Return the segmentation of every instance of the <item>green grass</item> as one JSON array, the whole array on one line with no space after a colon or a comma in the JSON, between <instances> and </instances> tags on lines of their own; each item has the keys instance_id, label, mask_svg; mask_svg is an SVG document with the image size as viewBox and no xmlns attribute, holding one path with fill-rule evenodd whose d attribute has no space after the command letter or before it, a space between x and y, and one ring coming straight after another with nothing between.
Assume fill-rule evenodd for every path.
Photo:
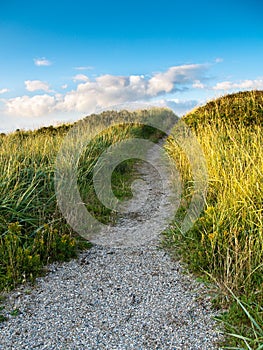
<instances>
[{"instance_id":1,"label":"green grass","mask_svg":"<svg viewBox=\"0 0 263 350\"><path fill-rule=\"evenodd\" d=\"M68 225L58 209L54 186L54 173L56 156L64 138L73 125L63 125L59 127L46 127L33 131L17 131L7 135L1 134L0 140L0 290L10 290L18 284L33 280L43 272L43 266L52 261L63 261L76 257L79 250L88 248L92 245L76 234ZM130 137L143 137L155 141L163 135L159 130L140 124L144 117L168 118L171 112L163 109L155 109L136 112L105 112L98 116L98 119L109 118L125 122L135 118L137 123L114 126L96 136L84 150L80 158L78 166L78 185L82 198L90 212L100 221L105 223L115 219L116 213L105 207L99 202L95 194L92 182L93 169L99 156L112 144ZM114 193L120 199L131 196L130 185L133 174L134 160L128 160L119 165L115 170L112 177L112 185Z\"/></svg>"},{"instance_id":2,"label":"green grass","mask_svg":"<svg viewBox=\"0 0 263 350\"><path fill-rule=\"evenodd\" d=\"M182 220L189 201L189 195L193 186L193 181L189 161L177 143L168 138L166 145L167 151L176 162L181 172L184 185L184 198L176 218L174 228L166 232L166 245L178 254L187 262L190 269L217 283L222 292L220 298L214 301L217 305L228 307L229 311L221 316L227 332L232 335L227 338L227 345L237 349L260 349L262 345L263 311L263 195L263 91L254 91L229 95L210 102L206 105L195 110L182 118L190 126L195 133L203 150L207 164L209 183L205 209L190 231L183 235L177 227Z\"/></svg>"}]
</instances>

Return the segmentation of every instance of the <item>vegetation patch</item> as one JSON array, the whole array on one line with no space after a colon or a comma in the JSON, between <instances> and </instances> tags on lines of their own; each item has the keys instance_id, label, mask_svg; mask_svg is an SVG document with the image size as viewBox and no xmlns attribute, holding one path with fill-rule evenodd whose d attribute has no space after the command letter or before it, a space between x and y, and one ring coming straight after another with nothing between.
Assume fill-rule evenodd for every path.
<instances>
[{"instance_id":1,"label":"vegetation patch","mask_svg":"<svg viewBox=\"0 0 263 350\"><path fill-rule=\"evenodd\" d=\"M233 346L232 349L261 349L263 342L263 201L263 91L254 91L229 95L210 102L206 105L197 109L182 118L190 126L198 138L206 159L209 178L209 184L205 209L190 231L185 234L181 233L179 228L190 200L193 187L193 182L189 162L178 144L171 139L167 139L166 148L171 157L175 160L180 170L184 187L184 196L181 207L177 214L173 228L165 232L165 244L182 257L188 264L191 270L204 276L220 286L222 293L219 299L215 300L215 304L226 307L230 310L220 318L225 324L226 332L232 335L227 339L227 346Z\"/></svg>"},{"instance_id":2,"label":"vegetation patch","mask_svg":"<svg viewBox=\"0 0 263 350\"><path fill-rule=\"evenodd\" d=\"M24 131L18 130L12 134L0 134L0 291L14 288L17 284L32 281L43 271L43 266L53 261L64 261L76 257L79 250L90 248L91 244L77 235L68 225L58 209L54 186L55 159L61 144L67 133L75 124L45 127L34 131ZM80 193L89 211L102 222L106 223L114 219L116 214L101 204L96 197L92 182L93 168L102 152L116 142L132 137L149 138L156 142L163 135L159 130L142 124L142 117L153 116L157 118L168 118L171 112L164 109L155 109L135 112L122 111L103 112L98 118L116 118L124 122L135 119L137 123L117 125L103 132L95 137L85 150L80 159L78 169L78 181ZM127 160L119 165L115 170L112 177L112 185L115 195L120 199L131 196L130 185L133 174L134 160Z\"/></svg>"}]
</instances>

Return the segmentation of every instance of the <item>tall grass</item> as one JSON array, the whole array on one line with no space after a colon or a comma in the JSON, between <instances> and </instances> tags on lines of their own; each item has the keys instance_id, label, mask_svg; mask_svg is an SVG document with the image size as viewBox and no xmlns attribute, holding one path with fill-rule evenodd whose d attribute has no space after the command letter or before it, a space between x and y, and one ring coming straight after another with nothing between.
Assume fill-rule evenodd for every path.
<instances>
[{"instance_id":1,"label":"tall grass","mask_svg":"<svg viewBox=\"0 0 263 350\"><path fill-rule=\"evenodd\" d=\"M46 263L56 260L65 260L76 256L79 249L87 248L91 245L83 240L69 227L58 209L54 186L54 172L56 155L65 136L72 125L63 125L56 128L51 126L32 131L19 131L6 135L0 135L0 290L13 288L19 283L34 279L39 274ZM125 122L132 118L138 120L137 124L115 126L106 130L92 140L81 156L78 169L78 181L81 195L89 210L102 222L107 222L112 219L113 213L97 200L92 183L92 171L100 154L112 144L118 141L131 137L152 137L157 138L161 136L160 131L141 125L142 116L149 116L164 117L171 113L166 110L155 109L130 113L126 111L118 112L103 112L99 118L110 118ZM132 169L132 162L128 162L119 166L113 174L113 187L116 195L121 198L129 195L129 189L123 183L129 179Z\"/></svg>"},{"instance_id":2,"label":"tall grass","mask_svg":"<svg viewBox=\"0 0 263 350\"><path fill-rule=\"evenodd\" d=\"M0 164L0 182L1 186L0 199L0 289L12 287L18 283L27 280L32 280L42 267L42 263L52 260L56 254L58 260L75 256L75 241L60 215L57 209L53 181L53 165L57 150L63 137L63 132L53 134L53 129L48 132L19 132L1 137Z\"/></svg>"},{"instance_id":3,"label":"tall grass","mask_svg":"<svg viewBox=\"0 0 263 350\"><path fill-rule=\"evenodd\" d=\"M237 335L231 340L227 339L230 344L248 346L253 349L259 349L259 337L262 342L262 330L260 337L254 330L253 319L261 330L263 326L262 288L263 284L263 92L248 92L231 95L211 102L207 105L191 113L184 118L185 122L192 127L196 134L206 158L209 178L209 187L206 199L206 208L191 230L186 235L182 235L176 227L167 233L167 242L179 252L194 271L204 273L218 283L225 296L221 301L229 307L229 312L222 316L228 332ZM173 140L168 140L166 146L169 153L176 161L181 170L185 186L185 194L192 187L192 181L190 167L187 159L178 145ZM189 201L186 198L177 218L179 222Z\"/></svg>"}]
</instances>

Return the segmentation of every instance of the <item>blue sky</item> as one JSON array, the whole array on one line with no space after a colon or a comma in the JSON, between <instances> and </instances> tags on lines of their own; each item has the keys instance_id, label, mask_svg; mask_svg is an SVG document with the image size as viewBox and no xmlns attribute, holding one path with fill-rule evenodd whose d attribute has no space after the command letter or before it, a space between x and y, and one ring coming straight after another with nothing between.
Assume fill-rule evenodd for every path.
<instances>
[{"instance_id":1,"label":"blue sky","mask_svg":"<svg viewBox=\"0 0 263 350\"><path fill-rule=\"evenodd\" d=\"M164 0L159 2L143 1L55 1L46 0L41 2L31 1L0 1L0 132L10 131L19 128L31 128L77 119L104 108L119 104L131 104L135 102L144 102L170 106L176 113L181 115L196 105L203 103L207 100L227 93L242 90L263 89L263 29L262 20L263 6L260 0L244 1L170 1Z\"/></svg>"}]
</instances>

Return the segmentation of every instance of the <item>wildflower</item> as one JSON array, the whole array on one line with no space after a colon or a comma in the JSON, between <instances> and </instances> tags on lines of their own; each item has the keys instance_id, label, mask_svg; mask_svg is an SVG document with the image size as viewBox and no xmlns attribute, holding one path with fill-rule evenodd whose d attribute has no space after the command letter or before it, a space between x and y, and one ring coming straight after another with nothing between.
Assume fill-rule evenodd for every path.
<instances>
[{"instance_id":1,"label":"wildflower","mask_svg":"<svg viewBox=\"0 0 263 350\"><path fill-rule=\"evenodd\" d=\"M66 243L68 240L67 236L65 235L64 234L61 238L61 242L64 243Z\"/></svg>"},{"instance_id":2,"label":"wildflower","mask_svg":"<svg viewBox=\"0 0 263 350\"><path fill-rule=\"evenodd\" d=\"M214 239L215 235L214 233L209 233L211 234L208 234L209 239L212 240Z\"/></svg>"},{"instance_id":3,"label":"wildflower","mask_svg":"<svg viewBox=\"0 0 263 350\"><path fill-rule=\"evenodd\" d=\"M208 214L213 213L214 209L214 207L210 206L208 206L206 210L207 215Z\"/></svg>"}]
</instances>

